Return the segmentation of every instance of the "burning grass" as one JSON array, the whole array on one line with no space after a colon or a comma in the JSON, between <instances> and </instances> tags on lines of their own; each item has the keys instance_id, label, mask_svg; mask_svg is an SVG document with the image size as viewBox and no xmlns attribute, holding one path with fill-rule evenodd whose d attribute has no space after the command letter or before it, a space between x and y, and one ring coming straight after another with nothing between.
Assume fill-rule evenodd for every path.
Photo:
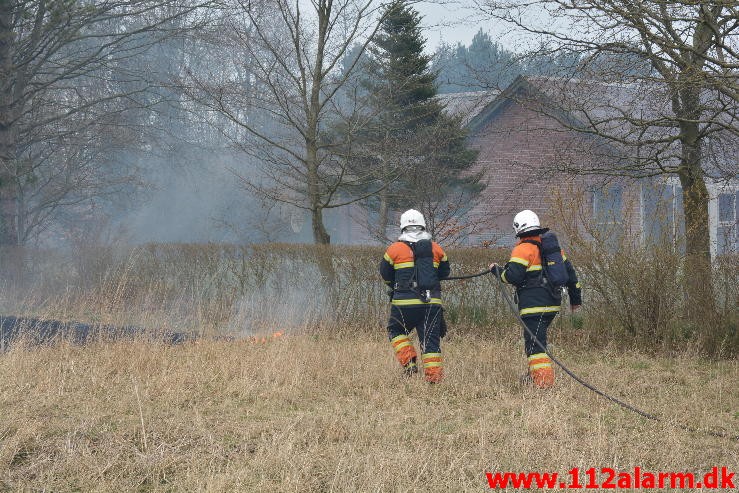
<instances>
[{"instance_id":1,"label":"burning grass","mask_svg":"<svg viewBox=\"0 0 739 493\"><path fill-rule=\"evenodd\" d=\"M448 379L440 386L428 386L420 378L402 379L382 330L377 324L360 332L274 335L273 331L235 342L203 341L174 347L140 342L55 347L27 350L17 347L0 357L0 490L121 491L481 491L485 486L484 471L567 471L574 467L703 471L715 465L739 469L739 447L733 441L680 431L672 422L688 423L699 428L722 427L739 435L738 361L710 361L685 353L670 357L603 349L558 348L557 354L591 382L667 420L662 423L652 423L606 402L560 374L557 388L543 393L517 384L525 365L520 341L512 336L452 335L444 343Z\"/></svg>"}]
</instances>

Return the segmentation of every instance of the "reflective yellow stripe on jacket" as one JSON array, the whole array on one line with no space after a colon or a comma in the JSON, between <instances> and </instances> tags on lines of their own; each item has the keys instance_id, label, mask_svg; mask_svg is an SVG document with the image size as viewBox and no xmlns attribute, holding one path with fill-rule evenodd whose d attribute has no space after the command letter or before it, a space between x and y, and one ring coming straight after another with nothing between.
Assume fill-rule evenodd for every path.
<instances>
[{"instance_id":1,"label":"reflective yellow stripe on jacket","mask_svg":"<svg viewBox=\"0 0 739 493\"><path fill-rule=\"evenodd\" d=\"M560 311L560 306L541 306L539 307L531 307L520 310L520 316L526 315L544 313L551 313Z\"/></svg>"},{"instance_id":2,"label":"reflective yellow stripe on jacket","mask_svg":"<svg viewBox=\"0 0 739 493\"><path fill-rule=\"evenodd\" d=\"M434 304L441 305L443 301L439 298L431 298L430 303L425 303L417 298L410 299L393 299L391 305L400 306L425 305Z\"/></svg>"}]
</instances>

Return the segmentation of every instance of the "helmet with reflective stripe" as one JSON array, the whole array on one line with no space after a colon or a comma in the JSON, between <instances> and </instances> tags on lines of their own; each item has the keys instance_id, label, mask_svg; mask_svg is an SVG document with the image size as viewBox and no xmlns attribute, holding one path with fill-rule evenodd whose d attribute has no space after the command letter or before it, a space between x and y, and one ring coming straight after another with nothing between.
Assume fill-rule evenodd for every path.
<instances>
[{"instance_id":1,"label":"helmet with reflective stripe","mask_svg":"<svg viewBox=\"0 0 739 493\"><path fill-rule=\"evenodd\" d=\"M405 211L401 216L400 221L400 227L402 232L407 226L420 226L425 229L426 225L424 217L421 212L413 209Z\"/></svg>"},{"instance_id":2,"label":"helmet with reflective stripe","mask_svg":"<svg viewBox=\"0 0 739 493\"><path fill-rule=\"evenodd\" d=\"M523 210L514 216L513 227L517 237L523 233L530 231L542 229L537 214L530 210Z\"/></svg>"}]
</instances>

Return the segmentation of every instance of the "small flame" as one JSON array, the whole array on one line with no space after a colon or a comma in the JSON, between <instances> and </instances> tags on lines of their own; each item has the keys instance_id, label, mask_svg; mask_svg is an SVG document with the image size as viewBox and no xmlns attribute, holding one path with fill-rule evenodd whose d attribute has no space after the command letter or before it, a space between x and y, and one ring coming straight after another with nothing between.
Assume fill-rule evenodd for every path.
<instances>
[{"instance_id":1,"label":"small flame","mask_svg":"<svg viewBox=\"0 0 739 493\"><path fill-rule=\"evenodd\" d=\"M284 336L284 331L277 331L269 336L265 336L259 337L252 336L247 339L250 342L254 344L264 344L272 340L278 339Z\"/></svg>"}]
</instances>

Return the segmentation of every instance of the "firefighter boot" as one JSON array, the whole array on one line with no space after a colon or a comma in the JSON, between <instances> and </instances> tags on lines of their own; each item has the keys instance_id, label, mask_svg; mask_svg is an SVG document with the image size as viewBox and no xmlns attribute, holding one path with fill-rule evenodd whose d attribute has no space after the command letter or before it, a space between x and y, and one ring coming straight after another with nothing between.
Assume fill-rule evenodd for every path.
<instances>
[{"instance_id":1,"label":"firefighter boot","mask_svg":"<svg viewBox=\"0 0 739 493\"><path fill-rule=\"evenodd\" d=\"M391 339L391 343L395 351L396 358L403 368L406 375L410 375L418 371L416 363L417 355L414 347L407 334L402 334Z\"/></svg>"},{"instance_id":2,"label":"firefighter boot","mask_svg":"<svg viewBox=\"0 0 739 493\"><path fill-rule=\"evenodd\" d=\"M424 353L422 357L425 378L428 383L440 383L443 377L443 370L442 357L441 353Z\"/></svg>"},{"instance_id":3,"label":"firefighter boot","mask_svg":"<svg viewBox=\"0 0 739 493\"><path fill-rule=\"evenodd\" d=\"M416 357L413 357L407 364L403 366L403 371L405 376L409 377L414 375L418 373L418 368L416 360Z\"/></svg>"},{"instance_id":4,"label":"firefighter boot","mask_svg":"<svg viewBox=\"0 0 739 493\"><path fill-rule=\"evenodd\" d=\"M542 389L550 388L554 386L555 376L551 360L546 353L537 353L528 357L529 372L535 386Z\"/></svg>"}]
</instances>

